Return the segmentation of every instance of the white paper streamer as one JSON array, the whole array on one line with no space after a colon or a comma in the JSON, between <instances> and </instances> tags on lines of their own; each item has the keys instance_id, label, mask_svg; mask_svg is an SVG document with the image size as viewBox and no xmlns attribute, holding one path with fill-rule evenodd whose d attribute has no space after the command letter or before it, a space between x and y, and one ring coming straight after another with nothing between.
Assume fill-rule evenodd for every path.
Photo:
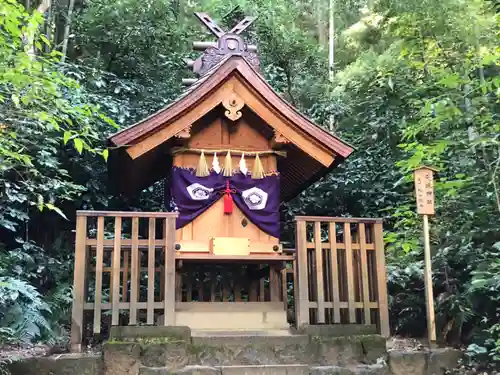
<instances>
[{"instance_id":1,"label":"white paper streamer","mask_svg":"<svg viewBox=\"0 0 500 375\"><path fill-rule=\"evenodd\" d=\"M212 167L212 168L218 175L221 171L221 168L217 157L217 153L215 151L214 153Z\"/></svg>"},{"instance_id":2,"label":"white paper streamer","mask_svg":"<svg viewBox=\"0 0 500 375\"><path fill-rule=\"evenodd\" d=\"M239 163L239 168L242 174L247 175L248 169L246 165L246 162L244 157L244 153L243 152Z\"/></svg>"}]
</instances>

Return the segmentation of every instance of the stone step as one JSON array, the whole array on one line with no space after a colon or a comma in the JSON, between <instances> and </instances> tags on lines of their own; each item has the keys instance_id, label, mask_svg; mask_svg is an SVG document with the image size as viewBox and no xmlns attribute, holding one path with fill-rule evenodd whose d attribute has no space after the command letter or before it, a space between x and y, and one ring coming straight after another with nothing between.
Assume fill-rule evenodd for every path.
<instances>
[{"instance_id":1,"label":"stone step","mask_svg":"<svg viewBox=\"0 0 500 375\"><path fill-rule=\"evenodd\" d=\"M369 365L361 365L348 367L330 366L312 366L301 364L290 364L288 365L258 365L236 366L187 366L179 370L172 371L165 367L161 368L140 367L139 371L139 375L178 375L182 374L187 375L384 375L388 374L388 370L387 366L381 364Z\"/></svg>"},{"instance_id":2,"label":"stone step","mask_svg":"<svg viewBox=\"0 0 500 375\"><path fill-rule=\"evenodd\" d=\"M280 365L302 364L328 366L352 366L360 364L375 364L380 359L384 359L387 355L385 339L377 335L369 335L346 337L319 337L300 334L293 334L285 331L282 335L278 334L258 335L247 333L237 333L201 334L182 338L178 331L174 337L162 337L158 338L144 336L133 341L115 339L104 344L103 351L105 359L109 363L120 358L127 358L148 367L157 367L182 368L188 365L219 366Z\"/></svg>"}]
</instances>

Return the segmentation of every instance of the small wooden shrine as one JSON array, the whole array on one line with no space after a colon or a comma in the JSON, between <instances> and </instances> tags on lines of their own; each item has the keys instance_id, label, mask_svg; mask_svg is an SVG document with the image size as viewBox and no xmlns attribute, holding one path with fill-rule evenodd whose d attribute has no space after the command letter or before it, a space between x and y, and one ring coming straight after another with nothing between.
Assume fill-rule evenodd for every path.
<instances>
[{"instance_id":1,"label":"small wooden shrine","mask_svg":"<svg viewBox=\"0 0 500 375\"><path fill-rule=\"evenodd\" d=\"M353 151L350 146L318 127L288 104L268 85L259 72L259 60L257 54L251 50L240 35L251 23L249 16L227 33L223 32L206 14L197 13L198 17L218 39L217 45L210 45L192 65L199 79L187 81L192 84L177 101L142 121L110 137L113 146L121 148L113 157L116 187L129 194L149 186L152 182L170 172L167 188L167 209L178 211L176 250L182 253L201 253L217 255L240 255L280 253L279 236L280 227L279 208L281 202L289 200L343 160Z\"/></svg>"},{"instance_id":2,"label":"small wooden shrine","mask_svg":"<svg viewBox=\"0 0 500 375\"><path fill-rule=\"evenodd\" d=\"M216 43L197 42L193 45L204 52L197 60L187 62L198 78L183 80L189 86L176 101L145 119L109 137L111 149L109 162L110 180L116 193L132 196L160 179L165 179L165 213L78 211L72 341L76 349L81 344L85 311L93 312L93 333L101 333L102 310L111 309L111 325L139 324L142 309L145 324L183 325L196 329L288 329L287 313L290 297L288 292L291 275L294 288L296 324L358 322L371 325L373 309L380 310L377 320L381 331L386 330L387 310L381 221L375 219L297 218L297 250L284 249L280 243L280 204L291 199L334 168L353 152L353 148L301 114L272 89L259 72L259 58L255 47L246 43L241 34L254 20L248 16L227 32L223 31L206 13L196 13L197 18L218 38ZM103 234L108 225L114 229L114 240L105 240ZM95 296L89 296L88 277L94 280ZM122 320L122 311L129 312L128 323ZM109 288L108 303L103 293L107 284Z\"/></svg>"}]
</instances>

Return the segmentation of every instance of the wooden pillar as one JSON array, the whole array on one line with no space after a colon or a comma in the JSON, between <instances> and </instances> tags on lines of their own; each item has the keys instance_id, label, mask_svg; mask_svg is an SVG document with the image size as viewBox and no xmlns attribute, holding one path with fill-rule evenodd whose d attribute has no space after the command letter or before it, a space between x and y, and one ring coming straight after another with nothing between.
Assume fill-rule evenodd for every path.
<instances>
[{"instance_id":1,"label":"wooden pillar","mask_svg":"<svg viewBox=\"0 0 500 375\"><path fill-rule=\"evenodd\" d=\"M325 323L324 285L323 262L323 255L321 237L321 222L318 221L314 223L314 235L316 270L316 274L310 276L316 278L317 306L318 304L317 313L317 318L319 324Z\"/></svg>"},{"instance_id":2,"label":"wooden pillar","mask_svg":"<svg viewBox=\"0 0 500 375\"><path fill-rule=\"evenodd\" d=\"M333 304L333 323L341 323L340 310L340 304L339 281L339 270L337 242L336 229L336 225L334 221L329 224L329 238L331 253L331 276Z\"/></svg>"},{"instance_id":3,"label":"wooden pillar","mask_svg":"<svg viewBox=\"0 0 500 375\"><path fill-rule=\"evenodd\" d=\"M270 265L269 268L269 273L270 271L269 278L270 301L273 302L278 302L281 300L280 285L280 272L277 268L276 265Z\"/></svg>"},{"instance_id":4,"label":"wooden pillar","mask_svg":"<svg viewBox=\"0 0 500 375\"><path fill-rule=\"evenodd\" d=\"M104 217L100 216L102 217L98 217L97 230L97 237L96 258L95 281L94 315L93 332L96 334L100 334L101 330L101 315L102 293L103 268L104 238Z\"/></svg>"},{"instance_id":5,"label":"wooden pillar","mask_svg":"<svg viewBox=\"0 0 500 375\"><path fill-rule=\"evenodd\" d=\"M175 219L168 217L164 219L164 229L165 275L164 283L165 285L164 310L164 326L171 326L175 325L175 247Z\"/></svg>"},{"instance_id":6,"label":"wooden pillar","mask_svg":"<svg viewBox=\"0 0 500 375\"><path fill-rule=\"evenodd\" d=\"M77 216L76 223L75 259L73 290L72 320L71 333L71 350L74 352L82 352L82 350L84 303L85 290L84 286L85 284L86 268L86 250L85 246L87 234L87 218L84 216Z\"/></svg>"},{"instance_id":7,"label":"wooden pillar","mask_svg":"<svg viewBox=\"0 0 500 375\"><path fill-rule=\"evenodd\" d=\"M285 311L289 310L288 309L288 279L287 274L288 276L288 270L287 265L285 262L284 267L281 271L281 289L282 299Z\"/></svg>"},{"instance_id":8,"label":"wooden pillar","mask_svg":"<svg viewBox=\"0 0 500 375\"><path fill-rule=\"evenodd\" d=\"M217 280L217 275L216 270L212 264L212 266L210 272L210 302L215 302L216 300Z\"/></svg>"},{"instance_id":9,"label":"wooden pillar","mask_svg":"<svg viewBox=\"0 0 500 375\"><path fill-rule=\"evenodd\" d=\"M345 255L346 259L347 281L347 290L349 318L348 323L352 324L356 323L355 297L354 280L354 267L353 258L352 241L350 223L346 222L348 223L344 223L344 235Z\"/></svg>"},{"instance_id":10,"label":"wooden pillar","mask_svg":"<svg viewBox=\"0 0 500 375\"><path fill-rule=\"evenodd\" d=\"M250 279L249 284L249 289L248 293L250 302L254 302L258 301L258 296L259 280ZM259 268L254 265L250 265L249 268L249 272L247 272L247 275L251 275L255 272L257 272Z\"/></svg>"},{"instance_id":11,"label":"wooden pillar","mask_svg":"<svg viewBox=\"0 0 500 375\"><path fill-rule=\"evenodd\" d=\"M383 230L382 223L376 223L374 226L374 234L376 257L377 290L379 311L379 323L380 335L383 337L390 337L389 317L388 306L387 288L384 245L383 238Z\"/></svg>"},{"instance_id":12,"label":"wooden pillar","mask_svg":"<svg viewBox=\"0 0 500 375\"><path fill-rule=\"evenodd\" d=\"M112 259L112 302L112 325L116 327L119 323L119 314L120 292L120 283L121 261L121 237L122 217L115 217L114 240L114 245Z\"/></svg>"},{"instance_id":13,"label":"wooden pillar","mask_svg":"<svg viewBox=\"0 0 500 375\"><path fill-rule=\"evenodd\" d=\"M154 313L155 291L155 250L156 230L155 225L157 220L153 217L154 218L149 218L148 237L148 274L147 307L147 325L154 325Z\"/></svg>"},{"instance_id":14,"label":"wooden pillar","mask_svg":"<svg viewBox=\"0 0 500 375\"><path fill-rule=\"evenodd\" d=\"M296 319L297 329L304 325L309 324L309 309L308 276L307 250L306 229L306 221L299 220L296 224L296 245L297 249L296 254L295 280L296 296L295 300L296 310Z\"/></svg>"},{"instance_id":15,"label":"wooden pillar","mask_svg":"<svg viewBox=\"0 0 500 375\"><path fill-rule=\"evenodd\" d=\"M362 296L364 316L364 324L367 325L371 324L371 313L369 305L370 300L369 293L369 285L368 262L366 244L366 232L364 223L359 223L359 236L361 267Z\"/></svg>"},{"instance_id":16,"label":"wooden pillar","mask_svg":"<svg viewBox=\"0 0 500 375\"><path fill-rule=\"evenodd\" d=\"M131 277L130 298L129 325L137 325L137 306L139 295L139 289L140 263L140 259L138 245L139 219L137 216L132 219L132 236L131 259Z\"/></svg>"}]
</instances>

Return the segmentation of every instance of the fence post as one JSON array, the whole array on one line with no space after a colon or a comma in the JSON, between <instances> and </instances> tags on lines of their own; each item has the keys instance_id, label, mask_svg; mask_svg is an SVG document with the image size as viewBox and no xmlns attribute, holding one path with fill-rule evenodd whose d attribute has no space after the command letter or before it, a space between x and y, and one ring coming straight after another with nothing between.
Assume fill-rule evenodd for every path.
<instances>
[{"instance_id":1,"label":"fence post","mask_svg":"<svg viewBox=\"0 0 500 375\"><path fill-rule=\"evenodd\" d=\"M175 266L175 218L167 217L164 221L164 262L165 266L164 281L164 326L171 326L175 325L175 280L176 273Z\"/></svg>"},{"instance_id":2,"label":"fence post","mask_svg":"<svg viewBox=\"0 0 500 375\"><path fill-rule=\"evenodd\" d=\"M382 223L374 223L374 237L376 256L376 266L377 288L379 315L379 327L381 336L386 337L390 336L387 288L385 258L385 254L383 236L383 230Z\"/></svg>"},{"instance_id":3,"label":"fence post","mask_svg":"<svg viewBox=\"0 0 500 375\"><path fill-rule=\"evenodd\" d=\"M306 222L299 219L296 223L296 247L297 247L295 263L295 285L296 291L295 295L296 323L298 329L305 325L309 324L309 306L308 283L307 250L306 227Z\"/></svg>"},{"instance_id":4,"label":"fence post","mask_svg":"<svg viewBox=\"0 0 500 375\"><path fill-rule=\"evenodd\" d=\"M77 215L76 222L75 255L73 291L72 319L71 332L71 352L82 352L83 321L85 297L86 255L87 219L86 216L81 216Z\"/></svg>"}]
</instances>

